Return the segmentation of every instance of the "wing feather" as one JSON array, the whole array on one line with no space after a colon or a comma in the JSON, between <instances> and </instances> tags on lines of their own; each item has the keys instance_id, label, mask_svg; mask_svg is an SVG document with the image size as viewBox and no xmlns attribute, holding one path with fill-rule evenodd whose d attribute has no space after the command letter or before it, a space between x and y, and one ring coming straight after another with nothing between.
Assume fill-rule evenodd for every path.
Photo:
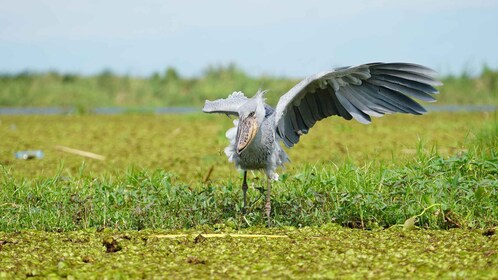
<instances>
[{"instance_id":1,"label":"wing feather","mask_svg":"<svg viewBox=\"0 0 498 280\"><path fill-rule=\"evenodd\" d=\"M293 143L294 143L299 140L299 136L294 129L294 125L292 119L294 118L295 120L295 116L293 116L285 120L285 130L289 132L285 134L285 138L284 143L286 140L287 144L285 145L290 144L292 147ZM292 110L291 114L294 115L294 113ZM292 131L294 133L289 133Z\"/></svg>"},{"instance_id":2,"label":"wing feather","mask_svg":"<svg viewBox=\"0 0 498 280\"><path fill-rule=\"evenodd\" d=\"M330 95L333 101L334 106L335 105L338 112L338 115L343 117L343 118L347 120L351 120L352 118L351 114L347 111L339 101L337 97L336 92L332 90L333 89L329 87L328 89L330 93Z\"/></svg>"},{"instance_id":3,"label":"wing feather","mask_svg":"<svg viewBox=\"0 0 498 280\"><path fill-rule=\"evenodd\" d=\"M319 106L326 117L327 116L337 115L338 113L337 109L329 95L330 95L328 90L327 89L317 92L316 95L318 100L317 100L321 106Z\"/></svg>"},{"instance_id":4,"label":"wing feather","mask_svg":"<svg viewBox=\"0 0 498 280\"><path fill-rule=\"evenodd\" d=\"M357 95L360 96L368 100L368 101L372 104L368 107L375 110L378 112L383 115L385 114L389 114L397 110L397 108L385 100L379 99L377 95L376 97L375 91L370 90L367 84L364 86L357 89L357 90L362 93Z\"/></svg>"},{"instance_id":5,"label":"wing feather","mask_svg":"<svg viewBox=\"0 0 498 280\"><path fill-rule=\"evenodd\" d=\"M310 108L306 100L302 100L305 102L301 102L299 107L297 107L300 114L302 120L307 127L311 127L315 124L316 120L314 119Z\"/></svg>"},{"instance_id":6,"label":"wing feather","mask_svg":"<svg viewBox=\"0 0 498 280\"><path fill-rule=\"evenodd\" d=\"M428 93L437 94L438 90L431 86L432 85L421 83L416 81L400 78L393 76L384 75L380 74L382 75L375 75L373 80L379 80L402 85L414 89Z\"/></svg>"},{"instance_id":7,"label":"wing feather","mask_svg":"<svg viewBox=\"0 0 498 280\"><path fill-rule=\"evenodd\" d=\"M353 90L352 90L350 86L344 86L338 91L336 95L339 101L350 114L352 117L361 123L367 124L371 122L371 120L369 116L362 111L357 108L346 96L351 94Z\"/></svg>"},{"instance_id":8,"label":"wing feather","mask_svg":"<svg viewBox=\"0 0 498 280\"><path fill-rule=\"evenodd\" d=\"M418 73L429 76L430 77L434 77L438 75L439 74L435 71L427 67L421 65L409 63L374 63L372 65L374 69L383 69L399 71L406 71L411 72Z\"/></svg>"},{"instance_id":9,"label":"wing feather","mask_svg":"<svg viewBox=\"0 0 498 280\"><path fill-rule=\"evenodd\" d=\"M409 113L419 115L427 111L420 105L409 97L386 88L375 88L377 89L372 89L372 91L376 90L376 94L384 100L388 102L399 109L399 111L393 111L393 113L397 112L402 113Z\"/></svg>"},{"instance_id":10,"label":"wing feather","mask_svg":"<svg viewBox=\"0 0 498 280\"><path fill-rule=\"evenodd\" d=\"M353 105L364 113L370 116L377 117L383 116L382 111L377 111L375 107L375 103L372 102L362 95L360 94L355 94L354 91L342 91L342 93Z\"/></svg>"},{"instance_id":11,"label":"wing feather","mask_svg":"<svg viewBox=\"0 0 498 280\"><path fill-rule=\"evenodd\" d=\"M301 131L302 134L306 134L308 131L310 127L304 123L302 115L301 115L299 110L298 107L293 107L292 109L294 112L296 117L297 129L298 127L297 131Z\"/></svg>"},{"instance_id":12,"label":"wing feather","mask_svg":"<svg viewBox=\"0 0 498 280\"><path fill-rule=\"evenodd\" d=\"M435 102L436 100L432 95L422 91L403 85L395 83L388 82L381 80L370 80L369 83L374 84L372 85L388 88L390 89L398 92L418 99L427 102Z\"/></svg>"},{"instance_id":13,"label":"wing feather","mask_svg":"<svg viewBox=\"0 0 498 280\"><path fill-rule=\"evenodd\" d=\"M320 120L320 114L318 108L318 106L315 100L315 97L317 93L315 92L316 93L306 95L305 100L307 103L313 118L316 121Z\"/></svg>"},{"instance_id":14,"label":"wing feather","mask_svg":"<svg viewBox=\"0 0 498 280\"><path fill-rule=\"evenodd\" d=\"M319 95L322 94L323 89L313 95L313 99L315 103L315 105L317 109L317 114L319 118L318 120L321 120L329 116L325 111L325 104L322 105L320 102L320 98Z\"/></svg>"},{"instance_id":15,"label":"wing feather","mask_svg":"<svg viewBox=\"0 0 498 280\"><path fill-rule=\"evenodd\" d=\"M410 71L399 71L387 69L375 69L370 72L375 75L387 75L405 79L415 81L433 86L441 86L442 84L441 82L437 80L432 77L424 75L424 74L412 72Z\"/></svg>"},{"instance_id":16,"label":"wing feather","mask_svg":"<svg viewBox=\"0 0 498 280\"><path fill-rule=\"evenodd\" d=\"M311 127L318 121L326 117L336 115L348 120L353 118L362 123L371 123L371 116L379 117L385 114L398 113L422 114L427 111L418 103L413 98L429 102L435 101L433 95L439 93L435 87L443 84L435 78L436 72L431 69L421 65L406 63L372 63L351 67L340 67L327 72L321 72L304 79L280 98L275 110L275 124L277 132L289 148L298 142L301 135L308 132Z\"/></svg>"},{"instance_id":17,"label":"wing feather","mask_svg":"<svg viewBox=\"0 0 498 280\"><path fill-rule=\"evenodd\" d=\"M390 114L396 112L406 113L389 98L385 98L384 94L379 94L379 93L376 88L370 88L370 84L366 84L361 88L365 90L364 92L366 96L367 96L385 112L385 114Z\"/></svg>"}]
</instances>

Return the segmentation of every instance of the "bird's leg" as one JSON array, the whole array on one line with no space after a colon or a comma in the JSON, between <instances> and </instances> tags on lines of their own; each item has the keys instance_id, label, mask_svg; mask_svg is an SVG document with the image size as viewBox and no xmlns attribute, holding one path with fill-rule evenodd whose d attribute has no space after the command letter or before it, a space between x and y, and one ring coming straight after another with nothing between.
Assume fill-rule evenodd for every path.
<instances>
[{"instance_id":1,"label":"bird's leg","mask_svg":"<svg viewBox=\"0 0 498 280\"><path fill-rule=\"evenodd\" d=\"M268 177L267 186L266 201L265 208L267 217L267 221L268 227L271 227L270 212L271 214L271 198L270 194L271 190L271 179L272 178Z\"/></svg>"},{"instance_id":2,"label":"bird's leg","mask_svg":"<svg viewBox=\"0 0 498 280\"><path fill-rule=\"evenodd\" d=\"M246 199L247 201L246 194L248 189L247 180L247 171L244 171L244 175L242 187L243 193L243 204L242 213L245 214L246 212Z\"/></svg>"}]
</instances>

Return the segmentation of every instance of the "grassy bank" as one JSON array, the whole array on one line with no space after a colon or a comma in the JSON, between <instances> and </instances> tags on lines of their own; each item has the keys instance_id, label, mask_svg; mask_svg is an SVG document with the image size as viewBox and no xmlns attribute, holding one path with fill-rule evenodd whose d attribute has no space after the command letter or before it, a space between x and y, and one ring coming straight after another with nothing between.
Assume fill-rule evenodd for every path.
<instances>
[{"instance_id":1,"label":"grassy bank","mask_svg":"<svg viewBox=\"0 0 498 280\"><path fill-rule=\"evenodd\" d=\"M182 78L174 69L170 68L163 73L158 73L146 78L115 75L108 70L93 76L82 76L73 74L52 72L42 73L25 72L16 74L5 74L0 76L0 106L20 107L24 106L37 107L55 106L60 107L75 107L78 111L83 113L95 107L147 107L170 106L201 106L205 99L214 99L226 96L235 90L241 90L252 96L260 87L271 90L267 95L270 104L276 104L279 97L300 80L267 76L253 77L248 75L236 66L232 65L225 67L212 67L205 70L202 76L194 78ZM484 67L479 76L473 78L467 75L440 77L445 85L440 88L441 94L438 98L438 104L489 104L498 105L498 71ZM318 72L326 69L317 69Z\"/></svg>"}]
</instances>

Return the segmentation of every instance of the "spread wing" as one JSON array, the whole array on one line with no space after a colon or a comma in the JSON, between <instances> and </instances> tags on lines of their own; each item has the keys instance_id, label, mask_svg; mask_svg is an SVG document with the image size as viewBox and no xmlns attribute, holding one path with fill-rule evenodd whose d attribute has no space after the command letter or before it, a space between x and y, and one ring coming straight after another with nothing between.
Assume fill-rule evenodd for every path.
<instances>
[{"instance_id":1,"label":"spread wing","mask_svg":"<svg viewBox=\"0 0 498 280\"><path fill-rule=\"evenodd\" d=\"M222 113L222 114L238 116L238 108L245 103L249 99L241 92L234 92L225 99L219 99L212 101L206 100L203 108L203 112L208 113Z\"/></svg>"},{"instance_id":2,"label":"spread wing","mask_svg":"<svg viewBox=\"0 0 498 280\"><path fill-rule=\"evenodd\" d=\"M412 99L413 98L428 102L436 101L433 95L439 93L434 87L443 84L435 78L437 72L420 65L404 63L371 63L357 66L336 68L331 71L318 73L303 80L281 97L276 107L275 118L276 131L287 147L291 147L298 142L301 135L306 134L311 127L318 121L329 116L337 115L349 120L353 118L362 123L371 123L371 116L378 117L387 114L399 112L419 115L427 112L422 106Z\"/></svg>"}]
</instances>

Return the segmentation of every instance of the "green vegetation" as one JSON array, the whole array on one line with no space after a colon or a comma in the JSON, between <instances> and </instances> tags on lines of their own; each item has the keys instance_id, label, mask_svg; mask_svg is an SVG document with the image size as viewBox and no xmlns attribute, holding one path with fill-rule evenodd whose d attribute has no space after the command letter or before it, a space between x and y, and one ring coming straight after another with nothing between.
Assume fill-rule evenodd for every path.
<instances>
[{"instance_id":1,"label":"green vegetation","mask_svg":"<svg viewBox=\"0 0 498 280\"><path fill-rule=\"evenodd\" d=\"M271 229L253 228L240 231L199 228L180 232L190 234L186 237L168 238L168 234L179 233L170 231L116 231L106 230L99 232L92 230L75 232L53 233L34 231L24 231L12 233L0 233L0 279L39 277L54 279L64 278L73 279L205 279L209 278L220 279L320 278L331 279L339 278L406 279L496 279L498 275L498 236L491 231L464 231L460 230L438 231L407 231L396 229L377 231L366 231L340 228L333 225L326 225L316 228L277 228ZM230 233L284 235L284 238L246 238L230 236L219 238L203 238L199 233L216 233L221 231Z\"/></svg>"},{"instance_id":2,"label":"green vegetation","mask_svg":"<svg viewBox=\"0 0 498 280\"><path fill-rule=\"evenodd\" d=\"M9 231L29 228L50 231L61 231L112 227L120 230L154 228L189 228L201 225L228 224L236 228L262 224L264 178L251 176L252 186L249 191L251 202L249 214L242 216L240 210L240 181L232 164L227 162L222 150L227 144L223 134L230 124L230 120L220 123L209 116L198 115L182 116L74 116L2 117L2 132L7 145L3 145L0 203L3 218L0 222L0 230ZM317 126L290 154L294 162L281 176L272 193L274 223L279 226L317 226L330 222L354 228L385 228L399 224L433 206L417 219L416 225L430 229L465 228L485 228L498 225L497 192L498 179L497 122L488 114L445 114L439 113L416 118L406 127L409 116L397 115L381 118L368 127L332 118ZM53 145L63 145L106 155L106 161L87 159L53 149ZM25 161L12 159L14 150L40 148L46 151L46 159Z\"/></svg>"},{"instance_id":3,"label":"green vegetation","mask_svg":"<svg viewBox=\"0 0 498 280\"><path fill-rule=\"evenodd\" d=\"M224 116L200 114L182 115L136 115L97 115L31 116L0 116L0 133L2 140L0 147L0 163L16 178L51 178L61 170L62 176L73 177L82 172L84 176L121 176L131 169L155 170L160 169L172 174L175 180L192 184L203 181L211 166L213 170L210 178L214 181L235 178L239 175L232 163L227 162L223 150L228 144L225 134L226 130L233 126L231 119ZM394 115L374 119L372 125L365 125L352 121L346 121L337 117L331 117L316 124L308 135L302 138L298 145L287 151L292 161L283 172L293 174L303 171L303 165L340 164L349 159L357 166L378 163L386 165L398 165L414 159L419 145L427 152L434 148L439 155L449 157L474 146L469 141L476 139L489 139L494 132L489 128L481 132L482 124L493 124L495 116L488 113L430 113L424 116ZM57 144L107 156L105 162L64 153L54 148ZM43 150L45 154L43 160L22 161L14 159L14 152L23 150ZM483 142L481 146L490 146L494 143Z\"/></svg>"},{"instance_id":4,"label":"green vegetation","mask_svg":"<svg viewBox=\"0 0 498 280\"><path fill-rule=\"evenodd\" d=\"M199 106L208 98L224 97L236 90L245 90L249 93L256 92L259 87L271 88L274 93L283 93L299 81L289 79L269 77L254 78L249 76L235 66L231 65L227 67L211 67L205 70L203 75L198 78L182 78L173 68L168 68L164 74L156 73L147 78L114 75L111 71L107 70L95 76L81 76L73 74L60 74L56 72L42 73L25 72L14 75L6 75L0 76L0 105L14 107L32 106L37 107L57 106L62 107L76 107L81 113L96 107L150 107L173 106Z\"/></svg>"},{"instance_id":5,"label":"green vegetation","mask_svg":"<svg viewBox=\"0 0 498 280\"><path fill-rule=\"evenodd\" d=\"M300 80L267 76L251 77L234 65L224 67L210 67L205 70L202 76L194 78L182 78L175 69L169 68L163 73L157 73L145 78L115 75L111 71L107 70L93 76L82 76L74 74L61 74L56 72L40 73L25 72L17 74L5 74L0 77L0 106L20 107L24 106L39 107L55 106L60 107L75 107L80 112L85 112L96 107L114 107L118 106L148 108L166 106L201 106L205 99L212 99L224 97L235 90L241 90L252 96L260 87L271 90L267 96L269 103L274 105L281 94L285 92ZM484 67L481 74L475 78L464 74L457 76L442 77L445 86L440 89L442 94L438 98L438 104L489 104L498 105L498 71Z\"/></svg>"},{"instance_id":6,"label":"green vegetation","mask_svg":"<svg viewBox=\"0 0 498 280\"><path fill-rule=\"evenodd\" d=\"M400 168L387 169L381 166L368 166L358 167L347 163L339 167L328 165L306 168L302 172L292 175L284 174L282 182L276 185L272 193L273 203L273 221L276 226L308 226L334 222L349 227L372 229L400 224L435 204L419 218L417 224L424 228L445 229L456 227L473 228L484 228L498 225L497 192L498 178L498 156L482 157L466 154L446 159L439 156L422 154L417 161ZM189 228L201 225L227 224L236 228L264 224L264 192L257 185L250 191L251 205L248 215L242 216L240 206L240 182L231 180L215 183L189 185L181 182L172 183L172 175L161 171L154 172L131 170L126 175L115 178L66 177L59 175L46 179L33 181L13 178L6 172L3 177L0 205L3 212L0 229L6 231L29 228L42 230L57 231L112 227L118 229L171 228L176 229Z\"/></svg>"}]
</instances>

